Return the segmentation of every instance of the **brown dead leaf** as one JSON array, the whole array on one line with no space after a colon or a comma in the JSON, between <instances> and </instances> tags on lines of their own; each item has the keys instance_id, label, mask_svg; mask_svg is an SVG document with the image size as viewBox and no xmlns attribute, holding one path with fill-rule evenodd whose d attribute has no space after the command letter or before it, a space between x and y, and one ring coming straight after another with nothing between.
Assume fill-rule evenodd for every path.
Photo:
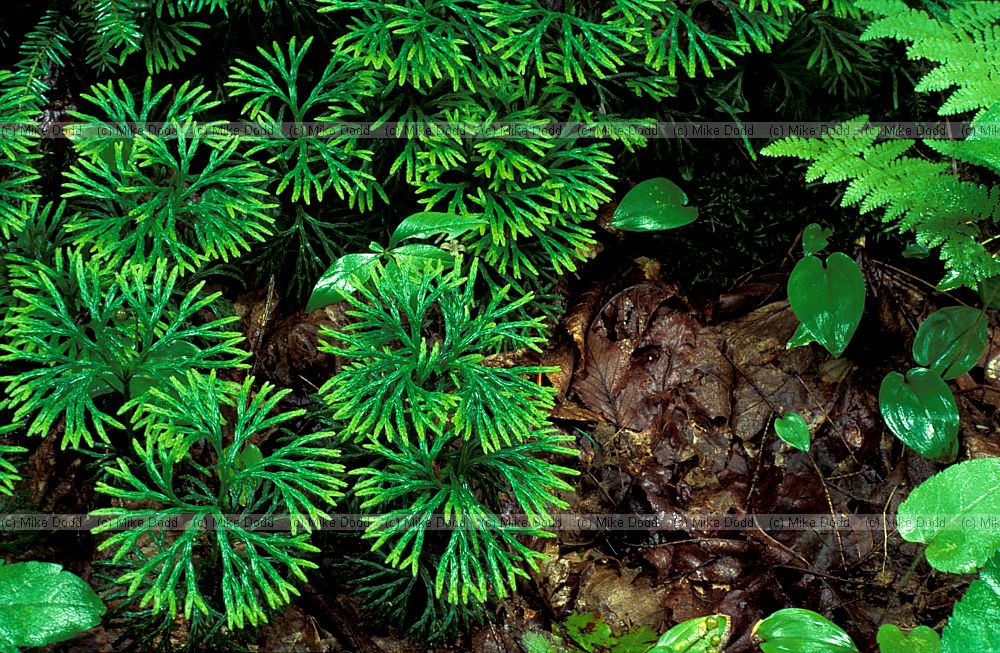
<instances>
[{"instance_id":1,"label":"brown dead leaf","mask_svg":"<svg viewBox=\"0 0 1000 653\"><path fill-rule=\"evenodd\" d=\"M291 605L281 615L262 627L259 637L259 651L276 651L322 653L343 650L330 634L320 630L315 620L301 611L298 607Z\"/></svg>"},{"instance_id":2,"label":"brown dead leaf","mask_svg":"<svg viewBox=\"0 0 1000 653\"><path fill-rule=\"evenodd\" d=\"M319 343L322 338L321 331L324 327L336 328L336 323L331 319L328 311L318 310L308 314L298 311L274 322L265 337L258 354L260 366L271 379L284 386L298 387L305 383L312 391L337 371L335 358L319 350Z\"/></svg>"},{"instance_id":3,"label":"brown dead leaf","mask_svg":"<svg viewBox=\"0 0 1000 653\"><path fill-rule=\"evenodd\" d=\"M650 325L650 320L662 301L670 297L665 290L653 284L641 284L622 291L606 302L585 333L585 361L573 384L573 389L583 406L602 414L618 428L640 431L650 428L655 417L647 400L660 389L656 384L656 376L666 374L667 370L647 369L662 360L658 352L638 350L640 341ZM671 365L668 358L661 367Z\"/></svg>"},{"instance_id":4,"label":"brown dead leaf","mask_svg":"<svg viewBox=\"0 0 1000 653\"><path fill-rule=\"evenodd\" d=\"M581 573L580 588L575 610L583 612L596 612L604 616L606 622L613 627L629 627L646 626L659 629L664 618L661 607L662 590L653 588L648 578L640 575L641 569L625 567L620 570L608 565L588 564Z\"/></svg>"}]
</instances>

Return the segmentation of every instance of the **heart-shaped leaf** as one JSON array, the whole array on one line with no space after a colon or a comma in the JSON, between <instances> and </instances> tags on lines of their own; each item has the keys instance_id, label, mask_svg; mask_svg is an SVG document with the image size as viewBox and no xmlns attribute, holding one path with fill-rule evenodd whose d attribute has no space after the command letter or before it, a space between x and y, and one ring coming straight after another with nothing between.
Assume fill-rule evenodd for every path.
<instances>
[{"instance_id":1,"label":"heart-shaped leaf","mask_svg":"<svg viewBox=\"0 0 1000 653\"><path fill-rule=\"evenodd\" d=\"M849 636L840 627L818 614L809 610L794 608L788 608L776 612L755 625L753 632L761 641L760 647L763 653L858 653L858 649Z\"/></svg>"},{"instance_id":2,"label":"heart-shaped leaf","mask_svg":"<svg viewBox=\"0 0 1000 653\"><path fill-rule=\"evenodd\" d=\"M802 238L803 247L805 255L812 255L824 249L828 243L828 238L833 232L829 229L825 229L815 223L811 223L805 227Z\"/></svg>"},{"instance_id":3,"label":"heart-shaped leaf","mask_svg":"<svg viewBox=\"0 0 1000 653\"><path fill-rule=\"evenodd\" d=\"M731 626L729 616L717 614L692 619L682 622L671 628L660 637L652 649L647 653L721 653L731 636Z\"/></svg>"},{"instance_id":4,"label":"heart-shaped leaf","mask_svg":"<svg viewBox=\"0 0 1000 653\"><path fill-rule=\"evenodd\" d=\"M347 254L334 261L321 277L313 290L306 307L307 313L340 301L347 295L352 293L355 289L352 283L352 278L356 276L363 277L370 274L380 254L373 253Z\"/></svg>"},{"instance_id":5,"label":"heart-shaped leaf","mask_svg":"<svg viewBox=\"0 0 1000 653\"><path fill-rule=\"evenodd\" d=\"M834 356L840 356L846 348L858 326L864 309L865 291L864 279L855 262L844 253L836 252L828 257L825 264L816 256L806 256L795 266L788 282L789 301L794 312L809 334Z\"/></svg>"},{"instance_id":6,"label":"heart-shaped leaf","mask_svg":"<svg viewBox=\"0 0 1000 653\"><path fill-rule=\"evenodd\" d=\"M807 424L802 416L796 412L788 411L780 418L775 419L774 426L777 435L785 442L799 450L808 452L810 445L810 432Z\"/></svg>"},{"instance_id":7,"label":"heart-shaped leaf","mask_svg":"<svg viewBox=\"0 0 1000 653\"><path fill-rule=\"evenodd\" d=\"M904 540L927 544L925 554L930 564L936 569L952 573L971 573L985 566L987 562L1000 548L1000 526L994 517L1000 513L1000 458L979 458L955 464L933 476L914 489L898 508L898 529Z\"/></svg>"},{"instance_id":8,"label":"heart-shaped leaf","mask_svg":"<svg viewBox=\"0 0 1000 653\"><path fill-rule=\"evenodd\" d=\"M890 372L883 380L879 394L880 409L885 422L898 439L913 450L930 459L948 463L955 459L958 449L959 413L952 393L947 384L935 373L924 368L913 368L904 376L896 372Z\"/></svg>"},{"instance_id":9,"label":"heart-shaped leaf","mask_svg":"<svg viewBox=\"0 0 1000 653\"><path fill-rule=\"evenodd\" d=\"M62 569L59 564L31 561L0 566L0 650L14 650L18 647L34 647L62 641L99 624L105 608L101 600L85 582L75 575Z\"/></svg>"},{"instance_id":10,"label":"heart-shaped leaf","mask_svg":"<svg viewBox=\"0 0 1000 653\"><path fill-rule=\"evenodd\" d=\"M879 629L877 635L877 642L881 653L941 653L941 640L937 633L931 628L924 626L915 627L909 634L904 634L897 626L890 624L883 624Z\"/></svg>"},{"instance_id":11,"label":"heart-shaped leaf","mask_svg":"<svg viewBox=\"0 0 1000 653\"><path fill-rule=\"evenodd\" d=\"M961 600L955 604L952 614L942 632L942 653L1000 653L1000 597L984 581L974 581L970 586Z\"/></svg>"},{"instance_id":12,"label":"heart-shaped leaf","mask_svg":"<svg viewBox=\"0 0 1000 653\"><path fill-rule=\"evenodd\" d=\"M985 312L969 307L958 306L941 309L933 313L920 325L913 346L913 357L917 363L939 374L945 379L954 379L968 372L976 363L986 349L988 337L987 322Z\"/></svg>"},{"instance_id":13,"label":"heart-shaped leaf","mask_svg":"<svg viewBox=\"0 0 1000 653\"><path fill-rule=\"evenodd\" d=\"M673 229L693 222L698 216L698 208L686 206L689 200L684 192L673 182L664 178L654 178L638 184L628 192L615 210L610 226L625 231L641 232Z\"/></svg>"},{"instance_id":14,"label":"heart-shaped leaf","mask_svg":"<svg viewBox=\"0 0 1000 653\"><path fill-rule=\"evenodd\" d=\"M440 212L420 212L407 217L397 226L389 241L389 248L395 247L401 241L412 238L427 238L438 235L446 235L453 238L473 229L482 229L487 224L481 219L472 217Z\"/></svg>"}]
</instances>

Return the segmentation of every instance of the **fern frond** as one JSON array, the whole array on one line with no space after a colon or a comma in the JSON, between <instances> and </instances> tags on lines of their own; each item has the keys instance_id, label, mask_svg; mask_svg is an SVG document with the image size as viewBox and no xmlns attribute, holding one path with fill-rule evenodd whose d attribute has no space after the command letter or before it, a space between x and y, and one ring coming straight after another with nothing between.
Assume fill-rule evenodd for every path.
<instances>
[{"instance_id":1,"label":"fern frond","mask_svg":"<svg viewBox=\"0 0 1000 653\"><path fill-rule=\"evenodd\" d=\"M626 20L594 22L583 16L565 11L554 11L536 0L521 3L487 2L483 4L483 11L488 20L487 27L498 29L500 36L493 48L503 60L515 60L515 74L524 75L530 70L542 78L555 74L567 82L586 84L590 76L600 79L616 71L624 64L623 55L638 52L638 47L633 42L638 40L642 32L638 22L632 22L641 15L634 6L622 16L631 16L633 21ZM645 5L641 8L647 13L651 6Z\"/></svg>"},{"instance_id":2,"label":"fern frond","mask_svg":"<svg viewBox=\"0 0 1000 653\"><path fill-rule=\"evenodd\" d=\"M176 69L196 52L196 48L202 45L195 33L196 30L208 29L209 25L198 21L174 21L170 22L157 18L147 22L144 28L143 43L147 71L151 74Z\"/></svg>"},{"instance_id":3,"label":"fern frond","mask_svg":"<svg viewBox=\"0 0 1000 653\"><path fill-rule=\"evenodd\" d=\"M864 126L868 118L862 116L838 127L835 133L815 139L789 138L770 145L762 151L770 156L794 156L810 162L806 177L807 181L821 180L826 183L849 181L842 202L844 206L858 204L862 213L884 208L883 218L898 230L915 232L917 243L929 247L941 247L941 255L953 279L959 283L975 288L980 281L1000 273L1000 262L977 241L984 233L979 225L1000 222L1000 205L997 188L960 180L951 174L949 164L905 155L913 146L912 140L898 140L876 143L878 128Z\"/></svg>"},{"instance_id":4,"label":"fern frond","mask_svg":"<svg viewBox=\"0 0 1000 653\"><path fill-rule=\"evenodd\" d=\"M995 174L1000 174L1000 150L996 146L995 142L1000 131L1000 101L978 115L970 124L970 134L962 140L944 140L930 139L926 141L927 145L943 156L952 157L965 163L989 168Z\"/></svg>"},{"instance_id":5,"label":"fern frond","mask_svg":"<svg viewBox=\"0 0 1000 653\"><path fill-rule=\"evenodd\" d=\"M376 271L371 289L361 288L360 297L349 299L356 322L343 331L325 334L340 346L323 345L323 349L346 358L345 368L321 389L339 419L348 420L345 436L360 439L376 439L383 434L389 441L404 440L415 430L418 440L447 428L463 438L480 438L486 452L523 439L542 423L551 398L548 392L521 377L534 375L543 368L531 367L502 368L484 364L483 356L470 352L497 351L504 346L538 347L541 320L509 320L505 318L530 298L522 298L505 305L503 289L481 310L472 312L469 306L476 268L466 280L453 271L440 278L433 270L394 264ZM422 334L422 327L435 311L440 311L445 331L444 341L429 343ZM501 387L517 387L522 392L506 395L497 391Z\"/></svg>"},{"instance_id":6,"label":"fern frond","mask_svg":"<svg viewBox=\"0 0 1000 653\"><path fill-rule=\"evenodd\" d=\"M996 27L1000 19L1000 2L990 1L962 3L950 9L944 19L932 16L925 11L908 7L902 0L859 0L858 6L877 17L861 36L865 40L888 37L908 42L908 56L912 59L922 59L939 64L919 80L916 90L922 92L947 90L957 86L939 110L940 115L952 115L963 112L987 109L1000 101L1000 31Z\"/></svg>"},{"instance_id":7,"label":"fern frond","mask_svg":"<svg viewBox=\"0 0 1000 653\"><path fill-rule=\"evenodd\" d=\"M345 575L350 577L356 593L372 611L393 623L397 623L415 638L425 638L430 642L438 642L482 624L486 620L487 612L482 604L471 602L464 604L438 600L435 596L435 572L438 567L438 559L432 554L428 554L419 566L418 573L414 575L407 569L398 569L382 561L365 558L349 558L345 560Z\"/></svg>"},{"instance_id":8,"label":"fern frond","mask_svg":"<svg viewBox=\"0 0 1000 653\"><path fill-rule=\"evenodd\" d=\"M132 137L135 132L127 130L129 125L145 127L146 123L185 123L218 106L220 102L211 100L211 92L200 86L185 82L176 89L168 83L154 93L152 77L146 78L141 94L134 93L123 80L118 80L117 86L110 80L104 85L97 84L91 87L88 93L81 94L82 98L92 104L96 110L94 114L71 110L68 114L88 126L83 136L74 140L74 147L80 154L92 159L104 156L106 150L115 144Z\"/></svg>"},{"instance_id":9,"label":"fern frond","mask_svg":"<svg viewBox=\"0 0 1000 653\"><path fill-rule=\"evenodd\" d=\"M14 455L25 453L29 450L25 448L17 446L0 445L0 495L12 495L21 478L18 467L5 456ZM0 436L10 432L20 425L15 424L0 426Z\"/></svg>"}]
</instances>

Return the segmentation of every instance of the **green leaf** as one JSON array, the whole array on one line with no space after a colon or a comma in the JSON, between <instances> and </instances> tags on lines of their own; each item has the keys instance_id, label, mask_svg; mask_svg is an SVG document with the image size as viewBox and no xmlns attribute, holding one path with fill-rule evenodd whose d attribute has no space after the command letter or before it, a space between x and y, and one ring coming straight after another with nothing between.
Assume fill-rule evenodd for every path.
<instances>
[{"instance_id":1,"label":"green leaf","mask_svg":"<svg viewBox=\"0 0 1000 653\"><path fill-rule=\"evenodd\" d=\"M244 447L236 457L234 466L236 470L244 470L258 463L264 459L263 455L259 447L253 444L249 444ZM252 496L259 488L263 479L257 475L248 480L238 484L233 489L234 494L238 497L239 506L246 506Z\"/></svg>"},{"instance_id":2,"label":"green leaf","mask_svg":"<svg viewBox=\"0 0 1000 653\"><path fill-rule=\"evenodd\" d=\"M753 632L761 641L760 647L763 653L858 653L858 649L849 636L841 628L815 612L796 608L788 608L776 612L755 625Z\"/></svg>"},{"instance_id":3,"label":"green leaf","mask_svg":"<svg viewBox=\"0 0 1000 653\"><path fill-rule=\"evenodd\" d=\"M165 346L152 350L148 358L151 361L160 361L167 363L171 360L181 362L187 360L200 351L198 347L189 341L177 341L169 343ZM148 374L141 372L131 379L129 383L130 398L137 398L143 396L150 388L160 387L164 380L163 368L155 368ZM178 372L182 369L182 365L178 365Z\"/></svg>"},{"instance_id":4,"label":"green leaf","mask_svg":"<svg viewBox=\"0 0 1000 653\"><path fill-rule=\"evenodd\" d=\"M414 267L421 268L423 261L435 261L443 263L447 266L451 266L454 262L454 255L447 250L437 246L426 244L408 244L393 249L389 252L391 256L397 259L407 259L407 263L413 263Z\"/></svg>"},{"instance_id":5,"label":"green leaf","mask_svg":"<svg viewBox=\"0 0 1000 653\"><path fill-rule=\"evenodd\" d=\"M825 229L814 223L810 223L804 230L802 238L803 247L804 251L807 256L812 255L824 249L828 243L828 238L833 232L829 229Z\"/></svg>"},{"instance_id":6,"label":"green leaf","mask_svg":"<svg viewBox=\"0 0 1000 653\"><path fill-rule=\"evenodd\" d=\"M808 452L810 445L810 432L807 424L802 416L796 412L788 411L780 418L775 419L774 426L777 435L786 443L802 451Z\"/></svg>"},{"instance_id":7,"label":"green leaf","mask_svg":"<svg viewBox=\"0 0 1000 653\"><path fill-rule=\"evenodd\" d=\"M899 531L904 540L928 544L924 554L935 569L952 573L971 573L983 567L1000 547L1000 527L994 517L1000 513L1000 458L979 458L955 464L930 478L914 489L898 509Z\"/></svg>"},{"instance_id":8,"label":"green leaf","mask_svg":"<svg viewBox=\"0 0 1000 653\"><path fill-rule=\"evenodd\" d=\"M646 626L642 626L637 628L633 628L618 634L618 641L616 645L613 649L613 653L650 653L651 647L657 640L657 632Z\"/></svg>"},{"instance_id":9,"label":"green leaf","mask_svg":"<svg viewBox=\"0 0 1000 653\"><path fill-rule=\"evenodd\" d=\"M941 640L937 633L931 628L924 626L915 627L909 634L904 634L897 626L890 624L884 624L878 629L877 642L881 653L941 653Z\"/></svg>"},{"instance_id":10,"label":"green leaf","mask_svg":"<svg viewBox=\"0 0 1000 653\"><path fill-rule=\"evenodd\" d=\"M890 429L905 445L924 456L936 461L949 462L955 459L958 449L959 412L950 388L937 374L924 368L913 368L904 376L896 372L888 373L880 386L879 403L883 418Z\"/></svg>"},{"instance_id":11,"label":"green leaf","mask_svg":"<svg viewBox=\"0 0 1000 653\"><path fill-rule=\"evenodd\" d=\"M982 581L974 581L966 592L961 601L955 604L952 614L942 632L942 653L1000 653L1000 630L997 626L1000 622L1000 597Z\"/></svg>"},{"instance_id":12,"label":"green leaf","mask_svg":"<svg viewBox=\"0 0 1000 653\"><path fill-rule=\"evenodd\" d=\"M527 653L562 653L566 649L556 644L552 635L542 632L526 632L521 639L521 643Z\"/></svg>"},{"instance_id":13,"label":"green leaf","mask_svg":"<svg viewBox=\"0 0 1000 653\"><path fill-rule=\"evenodd\" d=\"M567 619L564 625L568 635L571 639L586 650L592 650L596 647L608 648L615 644L616 640L609 626L602 617L587 613L577 613L573 612Z\"/></svg>"},{"instance_id":14,"label":"green leaf","mask_svg":"<svg viewBox=\"0 0 1000 653\"><path fill-rule=\"evenodd\" d=\"M721 614L716 614L688 620L676 625L663 634L648 653L720 653L729 640L731 633L731 626L729 617Z\"/></svg>"},{"instance_id":15,"label":"green leaf","mask_svg":"<svg viewBox=\"0 0 1000 653\"><path fill-rule=\"evenodd\" d=\"M858 326L864 309L865 291L864 279L855 262L845 254L837 252L828 257L825 266L819 258L812 256L804 257L794 268L788 282L789 301L794 312L811 335L834 356L840 356L846 348Z\"/></svg>"},{"instance_id":16,"label":"green leaf","mask_svg":"<svg viewBox=\"0 0 1000 653\"><path fill-rule=\"evenodd\" d=\"M902 255L903 258L912 259L923 259L928 257L931 251L925 246L914 243L912 243L903 250Z\"/></svg>"},{"instance_id":17,"label":"green leaf","mask_svg":"<svg viewBox=\"0 0 1000 653\"><path fill-rule=\"evenodd\" d=\"M452 238L456 237L476 228L483 229L487 223L482 220L473 217L440 212L420 212L407 217L400 223L391 236L389 243L390 249L405 239L416 238L427 238L443 234Z\"/></svg>"},{"instance_id":18,"label":"green leaf","mask_svg":"<svg viewBox=\"0 0 1000 653\"><path fill-rule=\"evenodd\" d=\"M981 281L978 286L978 291L985 307L988 308L1000 308L1000 276L994 276Z\"/></svg>"},{"instance_id":19,"label":"green leaf","mask_svg":"<svg viewBox=\"0 0 1000 653\"><path fill-rule=\"evenodd\" d=\"M351 281L355 276L362 278L371 274L379 255L374 253L362 253L360 254L348 254L334 261L318 281L307 303L306 312L311 312L342 300L347 295L351 294L355 289Z\"/></svg>"},{"instance_id":20,"label":"green leaf","mask_svg":"<svg viewBox=\"0 0 1000 653\"><path fill-rule=\"evenodd\" d=\"M998 551L981 571L980 576L981 580L991 587L996 594L1000 595L1000 551Z\"/></svg>"},{"instance_id":21,"label":"green leaf","mask_svg":"<svg viewBox=\"0 0 1000 653\"><path fill-rule=\"evenodd\" d=\"M800 323L785 347L789 348L804 346L817 341L805 324Z\"/></svg>"},{"instance_id":22,"label":"green leaf","mask_svg":"<svg viewBox=\"0 0 1000 653\"><path fill-rule=\"evenodd\" d=\"M101 600L87 584L74 574L62 570L62 565L31 561L0 566L0 649L41 646L65 640L99 624L105 608Z\"/></svg>"},{"instance_id":23,"label":"green leaf","mask_svg":"<svg viewBox=\"0 0 1000 653\"><path fill-rule=\"evenodd\" d=\"M673 229L693 222L698 216L698 208L686 206L689 200L684 192L673 182L664 178L655 178L641 182L629 191L615 210L610 226L621 230L640 232Z\"/></svg>"},{"instance_id":24,"label":"green leaf","mask_svg":"<svg viewBox=\"0 0 1000 653\"><path fill-rule=\"evenodd\" d=\"M935 287L936 290L940 292L948 292L953 291L963 286L963 277L962 273L956 270L951 270L946 273L944 277Z\"/></svg>"},{"instance_id":25,"label":"green leaf","mask_svg":"<svg viewBox=\"0 0 1000 653\"><path fill-rule=\"evenodd\" d=\"M984 312L973 308L962 306L943 308L933 313L920 325L913 346L913 357L917 363L939 374L945 379L954 379L968 372L976 363L986 349L988 337L987 322Z\"/></svg>"}]
</instances>

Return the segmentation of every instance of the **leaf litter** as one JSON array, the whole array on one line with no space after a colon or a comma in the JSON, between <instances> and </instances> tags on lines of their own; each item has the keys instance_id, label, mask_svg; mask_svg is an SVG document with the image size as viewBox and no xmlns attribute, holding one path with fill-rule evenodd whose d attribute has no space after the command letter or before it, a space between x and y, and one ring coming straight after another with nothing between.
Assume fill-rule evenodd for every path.
<instances>
[{"instance_id":1,"label":"leaf litter","mask_svg":"<svg viewBox=\"0 0 1000 653\"><path fill-rule=\"evenodd\" d=\"M878 386L886 371L905 368L917 324L935 309L951 302L892 267L864 258L862 267L871 295L858 335L839 360L816 346L785 349L798 323L784 296L782 274L756 276L699 308L690 306L677 287L660 280L658 262L643 258L625 270L579 288L554 333L551 348L532 361L557 368L544 379L558 394L553 416L558 426L577 435L579 475L574 493L566 493L570 513L655 514L663 518L729 514L737 529L688 528L644 531L558 531L558 539L531 543L551 555L518 595L497 606L498 621L439 651L517 651L522 632L543 629L575 612L597 612L613 627L647 626L661 632L680 621L712 613L726 613L734 620L729 652L752 651L751 629L758 619L782 607L809 607L841 623L863 650L872 650L880 623L941 627L964 586L927 568L919 548L878 525L867 530L771 530L747 516L788 513L892 515L910 490L940 468L903 448L885 428L878 411ZM340 304L313 313L283 312L273 287L243 295L236 303L257 374L296 391L288 400L303 404L340 361L317 350L321 329L347 323ZM261 631L259 649L423 651L390 627L367 621L350 596L320 600L308 586L300 599ZM970 372L955 381L966 455L1000 456L996 430L1000 408L1000 330L991 317L987 351ZM86 493L86 473L59 477L51 457L34 457L29 503L44 497L70 513ZM773 433L773 418L797 410L809 425L813 443L809 454L787 446ZM106 649L112 634L98 629L93 650ZM27 548L29 557L56 544L44 538ZM89 548L83 547L78 566L85 576ZM82 467L77 455L66 451L67 465ZM326 589L336 587L333 577L313 581Z\"/></svg>"}]
</instances>

